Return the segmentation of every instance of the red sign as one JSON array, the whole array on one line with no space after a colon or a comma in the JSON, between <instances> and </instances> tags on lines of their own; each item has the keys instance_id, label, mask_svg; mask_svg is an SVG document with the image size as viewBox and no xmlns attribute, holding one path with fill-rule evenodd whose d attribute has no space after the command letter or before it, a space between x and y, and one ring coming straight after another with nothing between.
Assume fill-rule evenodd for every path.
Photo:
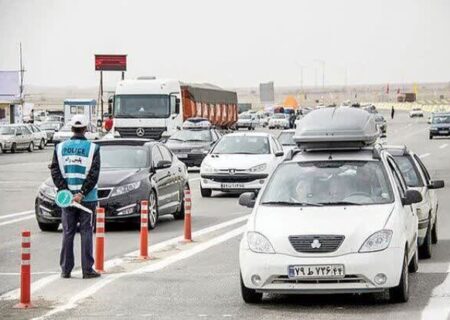
<instances>
[{"instance_id":1,"label":"red sign","mask_svg":"<svg viewBox=\"0 0 450 320\"><path fill-rule=\"evenodd\" d=\"M126 55L95 55L95 70L98 71L126 71Z\"/></svg>"}]
</instances>

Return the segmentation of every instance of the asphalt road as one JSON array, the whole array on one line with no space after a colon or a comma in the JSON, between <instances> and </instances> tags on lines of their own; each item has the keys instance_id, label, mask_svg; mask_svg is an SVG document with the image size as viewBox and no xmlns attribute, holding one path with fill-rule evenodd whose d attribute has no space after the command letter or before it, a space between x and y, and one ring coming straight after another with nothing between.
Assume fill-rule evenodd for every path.
<instances>
[{"instance_id":1,"label":"asphalt road","mask_svg":"<svg viewBox=\"0 0 450 320\"><path fill-rule=\"evenodd\" d=\"M179 238L183 230L183 222L165 218L151 234L150 261L142 262L137 259L138 230L130 226L109 226L106 238L107 273L99 280L82 280L77 273L71 280L59 279L58 261L61 233L40 232L32 214L25 212L32 210L37 187L49 174L47 167L53 152L49 149L31 154L26 153L0 155L0 317L7 319L25 319L42 316L51 319L85 318L172 319L176 318L191 319L360 319L449 319L450 308L450 200L448 187L439 191L439 242L434 248L432 259L420 262L419 273L411 275L411 298L407 304L389 304L379 297L357 296L287 296L279 295L265 296L262 304L253 306L244 304L240 296L238 256L238 246L248 209L238 206L236 195L216 194L210 199L200 199L198 172L191 172L190 176L193 193L193 218L194 242L190 244L181 243ZM388 121L388 144L405 144L420 155L433 177L450 183L450 138L428 140L428 126L425 119L409 119L406 113L397 112L396 119ZM33 300L37 308L26 310L11 309L17 301L17 292L11 291L18 287L20 241L19 232L23 229L30 229L32 233ZM76 251L79 266L79 247Z\"/></svg>"}]
</instances>

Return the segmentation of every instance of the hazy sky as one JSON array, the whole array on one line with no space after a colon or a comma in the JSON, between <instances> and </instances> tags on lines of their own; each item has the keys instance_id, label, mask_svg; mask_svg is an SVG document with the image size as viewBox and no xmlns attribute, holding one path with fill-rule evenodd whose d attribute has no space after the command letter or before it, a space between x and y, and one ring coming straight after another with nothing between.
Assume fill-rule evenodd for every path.
<instances>
[{"instance_id":1,"label":"hazy sky","mask_svg":"<svg viewBox=\"0 0 450 320\"><path fill-rule=\"evenodd\" d=\"M60 0L0 0L0 70L18 69L18 43L22 42L26 69L25 84L63 86L67 85L96 86L100 75L94 71L94 53L128 53L128 70L126 77L149 75L174 78L194 82L209 82L226 87L257 86L259 82L273 80L276 85L300 85L300 65L304 66L303 78L305 85L321 84L322 78L321 60L325 62L325 84L351 84L374 83L450 81L450 0L279 0L275 1L249 0ZM114 85L119 78L119 73L108 72L105 77L106 85Z\"/></svg>"}]
</instances>

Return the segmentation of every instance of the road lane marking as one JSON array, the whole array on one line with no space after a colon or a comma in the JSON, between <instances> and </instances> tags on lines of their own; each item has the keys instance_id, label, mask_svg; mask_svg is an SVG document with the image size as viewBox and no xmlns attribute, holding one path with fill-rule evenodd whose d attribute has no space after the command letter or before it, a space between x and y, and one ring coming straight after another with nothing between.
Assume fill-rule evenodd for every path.
<instances>
[{"instance_id":1,"label":"road lane marking","mask_svg":"<svg viewBox=\"0 0 450 320\"><path fill-rule=\"evenodd\" d=\"M30 219L34 218L34 214L30 214L30 215L23 217L15 219L0 223L0 226L8 225L14 223L19 222Z\"/></svg>"},{"instance_id":2,"label":"road lane marking","mask_svg":"<svg viewBox=\"0 0 450 320\"><path fill-rule=\"evenodd\" d=\"M189 179L190 183L192 181L196 181L202 179L200 177L196 177L196 178Z\"/></svg>"},{"instance_id":3,"label":"road lane marking","mask_svg":"<svg viewBox=\"0 0 450 320\"><path fill-rule=\"evenodd\" d=\"M3 215L0 216L0 220L5 219L11 218L19 216L22 216L28 214L34 213L34 210L27 210L29 211L25 211L11 214Z\"/></svg>"},{"instance_id":4,"label":"road lane marking","mask_svg":"<svg viewBox=\"0 0 450 320\"><path fill-rule=\"evenodd\" d=\"M192 235L195 238L233 225L247 220L249 216L247 213L246 215L233 219L193 232ZM31 283L31 292L32 294L43 288L59 278L59 275L50 275ZM184 236L180 236L163 241L150 246L149 248L149 252L161 250L162 249L178 243L184 239ZM5 300L14 300L19 298L19 288L17 288L0 295L0 301ZM109 260L105 261L105 269L107 270L124 263L124 259L120 258L114 258ZM141 251L137 250L126 254L123 257L137 257ZM77 270L71 274L76 275L81 275L81 270Z\"/></svg>"},{"instance_id":5,"label":"road lane marking","mask_svg":"<svg viewBox=\"0 0 450 320\"><path fill-rule=\"evenodd\" d=\"M446 148L448 145L449 144L445 143L443 144L438 148L442 149Z\"/></svg>"},{"instance_id":6,"label":"road lane marking","mask_svg":"<svg viewBox=\"0 0 450 320\"><path fill-rule=\"evenodd\" d=\"M429 299L428 303L422 311L421 315L421 319L427 320L430 319L436 320L443 319L441 320L448 319L450 312L450 266L447 270L447 276L445 280L438 286L434 288Z\"/></svg>"},{"instance_id":7,"label":"road lane marking","mask_svg":"<svg viewBox=\"0 0 450 320\"><path fill-rule=\"evenodd\" d=\"M430 153L426 153L421 155L418 157L422 159L423 158L425 158L431 155Z\"/></svg>"},{"instance_id":8,"label":"road lane marking","mask_svg":"<svg viewBox=\"0 0 450 320\"><path fill-rule=\"evenodd\" d=\"M151 264L139 268L128 273L121 273L108 275L102 278L92 285L71 297L68 302L62 305L58 306L54 309L39 317L33 318L33 320L43 320L49 317L75 308L85 299L92 296L101 289L107 285L126 276L157 272L171 265L196 255L213 247L242 234L247 226L241 226L204 242L196 244L194 247L190 248Z\"/></svg>"}]
</instances>

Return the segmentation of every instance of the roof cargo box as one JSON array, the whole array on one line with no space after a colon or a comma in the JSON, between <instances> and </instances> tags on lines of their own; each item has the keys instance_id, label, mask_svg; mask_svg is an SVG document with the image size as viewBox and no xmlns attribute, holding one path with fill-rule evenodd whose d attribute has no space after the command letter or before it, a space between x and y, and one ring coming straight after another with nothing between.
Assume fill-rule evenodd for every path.
<instances>
[{"instance_id":1,"label":"roof cargo box","mask_svg":"<svg viewBox=\"0 0 450 320\"><path fill-rule=\"evenodd\" d=\"M301 119L294 136L294 140L299 148L304 150L325 149L348 149L361 148L375 143L379 135L379 131L376 125L373 115L363 110L354 108L344 107L330 107L318 109L309 113Z\"/></svg>"}]
</instances>

